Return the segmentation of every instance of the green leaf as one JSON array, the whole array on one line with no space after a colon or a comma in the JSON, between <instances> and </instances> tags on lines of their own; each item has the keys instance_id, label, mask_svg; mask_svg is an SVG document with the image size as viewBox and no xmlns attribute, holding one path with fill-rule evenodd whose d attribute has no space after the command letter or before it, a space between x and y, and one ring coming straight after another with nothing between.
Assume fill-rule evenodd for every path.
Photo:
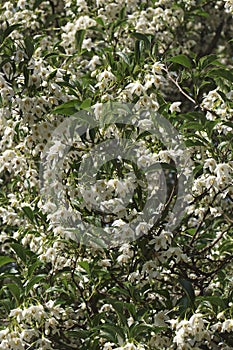
<instances>
[{"instance_id":1,"label":"green leaf","mask_svg":"<svg viewBox=\"0 0 233 350\"><path fill-rule=\"evenodd\" d=\"M192 63L190 59L185 55L184 54L180 54L180 55L175 56L167 60L172 62L174 63L177 63L187 68L192 68Z\"/></svg>"},{"instance_id":2,"label":"green leaf","mask_svg":"<svg viewBox=\"0 0 233 350\"><path fill-rule=\"evenodd\" d=\"M100 17L96 17L95 19L96 23L104 27L104 23L102 18Z\"/></svg>"},{"instance_id":3,"label":"green leaf","mask_svg":"<svg viewBox=\"0 0 233 350\"><path fill-rule=\"evenodd\" d=\"M166 329L166 327L154 327L154 326L141 323L140 324L136 323L137 324L132 324L130 328L129 333L130 337L137 339L139 336L139 340L141 337L143 333L145 335L143 336L148 336L151 332L157 330L157 334L160 330Z\"/></svg>"},{"instance_id":4,"label":"green leaf","mask_svg":"<svg viewBox=\"0 0 233 350\"><path fill-rule=\"evenodd\" d=\"M138 40L136 40L135 45L135 60L136 64L139 64L140 60L140 41Z\"/></svg>"},{"instance_id":5,"label":"green leaf","mask_svg":"<svg viewBox=\"0 0 233 350\"><path fill-rule=\"evenodd\" d=\"M215 69L211 70L208 74L209 77L216 78L222 78L231 82L233 82L233 75L231 71L230 70L222 69Z\"/></svg>"},{"instance_id":6,"label":"green leaf","mask_svg":"<svg viewBox=\"0 0 233 350\"><path fill-rule=\"evenodd\" d=\"M89 108L91 107L92 99L90 98L88 98L82 102L80 106L80 109L84 109Z\"/></svg>"},{"instance_id":7,"label":"green leaf","mask_svg":"<svg viewBox=\"0 0 233 350\"><path fill-rule=\"evenodd\" d=\"M56 69L50 73L49 74L47 78L47 80L53 79L56 75L57 73L57 69Z\"/></svg>"},{"instance_id":8,"label":"green leaf","mask_svg":"<svg viewBox=\"0 0 233 350\"><path fill-rule=\"evenodd\" d=\"M143 35L145 34L135 32L135 33L130 34L138 40L141 41L143 41L145 45L146 50L147 49L149 49L151 44L151 42L149 38L147 37L149 36Z\"/></svg>"},{"instance_id":9,"label":"green leaf","mask_svg":"<svg viewBox=\"0 0 233 350\"><path fill-rule=\"evenodd\" d=\"M117 338L115 337L119 334L122 339L125 339L125 334L123 330L123 329L118 326L117 326L107 323L104 324L94 328L95 329L101 330L105 335L107 335L111 336L112 340L112 341L116 342ZM114 339L116 340L113 340Z\"/></svg>"},{"instance_id":10,"label":"green leaf","mask_svg":"<svg viewBox=\"0 0 233 350\"><path fill-rule=\"evenodd\" d=\"M199 61L200 68L203 69L209 66L210 65L214 64L214 63L216 60L217 59L217 55L213 54L210 55L201 57Z\"/></svg>"},{"instance_id":11,"label":"green leaf","mask_svg":"<svg viewBox=\"0 0 233 350\"><path fill-rule=\"evenodd\" d=\"M12 61L10 57L9 56L4 59L3 58L1 62L0 63L0 69L2 69L2 68L5 64L9 62L11 65L12 67Z\"/></svg>"},{"instance_id":12,"label":"green leaf","mask_svg":"<svg viewBox=\"0 0 233 350\"><path fill-rule=\"evenodd\" d=\"M28 86L29 78L29 70L28 70L26 65L23 66L23 71L25 83L25 86Z\"/></svg>"},{"instance_id":13,"label":"green leaf","mask_svg":"<svg viewBox=\"0 0 233 350\"><path fill-rule=\"evenodd\" d=\"M203 172L203 164L198 164L200 165L197 165L193 171L193 175L195 179L196 177L201 175ZM188 230L187 231L187 232L191 232L191 234L195 233L196 229L190 229Z\"/></svg>"},{"instance_id":14,"label":"green leaf","mask_svg":"<svg viewBox=\"0 0 233 350\"><path fill-rule=\"evenodd\" d=\"M136 309L134 304L125 302L124 305L124 306L129 312L132 316L134 318L136 318Z\"/></svg>"},{"instance_id":15,"label":"green leaf","mask_svg":"<svg viewBox=\"0 0 233 350\"><path fill-rule=\"evenodd\" d=\"M16 261L12 258L7 256L0 256L0 268L5 265L11 263Z\"/></svg>"},{"instance_id":16,"label":"green leaf","mask_svg":"<svg viewBox=\"0 0 233 350\"><path fill-rule=\"evenodd\" d=\"M198 135L194 134L190 134L188 135L189 139L185 141L186 146L190 147L195 146L205 146L203 147L209 146L209 144L208 140L205 139Z\"/></svg>"},{"instance_id":17,"label":"green leaf","mask_svg":"<svg viewBox=\"0 0 233 350\"><path fill-rule=\"evenodd\" d=\"M43 58L46 60L49 58L57 58L64 57L68 57L68 55L63 54L56 52L50 52L46 54Z\"/></svg>"},{"instance_id":18,"label":"green leaf","mask_svg":"<svg viewBox=\"0 0 233 350\"><path fill-rule=\"evenodd\" d=\"M199 130L203 130L203 125L198 122L190 122L186 123L183 127L183 129L190 129Z\"/></svg>"},{"instance_id":19,"label":"green leaf","mask_svg":"<svg viewBox=\"0 0 233 350\"><path fill-rule=\"evenodd\" d=\"M0 309L2 312L3 308L8 315L12 309L12 301L8 298L9 299L1 300L0 298ZM2 313L0 314L2 315ZM0 317L2 318L2 316Z\"/></svg>"},{"instance_id":20,"label":"green leaf","mask_svg":"<svg viewBox=\"0 0 233 350\"><path fill-rule=\"evenodd\" d=\"M46 278L48 276L45 274L41 274L33 277L29 280L28 280L24 286L25 288L25 295L29 295L28 294L32 288L42 280Z\"/></svg>"},{"instance_id":21,"label":"green leaf","mask_svg":"<svg viewBox=\"0 0 233 350\"><path fill-rule=\"evenodd\" d=\"M196 9L198 10L193 11L193 15L194 13L195 15L207 18L211 15L209 13L200 9Z\"/></svg>"},{"instance_id":22,"label":"green leaf","mask_svg":"<svg viewBox=\"0 0 233 350\"><path fill-rule=\"evenodd\" d=\"M219 248L219 252L222 254L227 254L231 255L230 254L233 250L233 241L228 238L224 243L223 241L223 245L222 243Z\"/></svg>"},{"instance_id":23,"label":"green leaf","mask_svg":"<svg viewBox=\"0 0 233 350\"><path fill-rule=\"evenodd\" d=\"M124 19L120 19L115 21L114 23L113 21L110 27L111 38L113 38L114 34L115 33L117 28L120 27L124 28L122 27L127 23L127 19L125 17Z\"/></svg>"},{"instance_id":24,"label":"green leaf","mask_svg":"<svg viewBox=\"0 0 233 350\"><path fill-rule=\"evenodd\" d=\"M59 108L67 108L76 106L80 104L80 100L78 99L73 99L75 100L71 100L64 103L57 107L56 108L57 111Z\"/></svg>"},{"instance_id":25,"label":"green leaf","mask_svg":"<svg viewBox=\"0 0 233 350\"><path fill-rule=\"evenodd\" d=\"M184 279L180 279L179 282L180 283L188 298L190 302L190 304L194 305L193 304L195 299L195 295L192 285L193 284L189 281Z\"/></svg>"},{"instance_id":26,"label":"green leaf","mask_svg":"<svg viewBox=\"0 0 233 350\"><path fill-rule=\"evenodd\" d=\"M6 284L6 285L9 290L15 299L18 304L19 304L20 300L21 293L22 291L17 284L9 283Z\"/></svg>"},{"instance_id":27,"label":"green leaf","mask_svg":"<svg viewBox=\"0 0 233 350\"><path fill-rule=\"evenodd\" d=\"M223 121L222 124L230 127L233 128L233 122L227 121Z\"/></svg>"},{"instance_id":28,"label":"green leaf","mask_svg":"<svg viewBox=\"0 0 233 350\"><path fill-rule=\"evenodd\" d=\"M120 302L120 301L118 302L110 300L109 299L109 303L112 304L112 305L116 312L118 316L120 323L125 326L126 324L127 326L127 319L124 313L124 302Z\"/></svg>"},{"instance_id":29,"label":"green leaf","mask_svg":"<svg viewBox=\"0 0 233 350\"><path fill-rule=\"evenodd\" d=\"M211 137L211 132L212 134L213 128L220 122L217 120L213 121L209 120L207 120L205 124L205 127L207 132L210 137Z\"/></svg>"},{"instance_id":30,"label":"green leaf","mask_svg":"<svg viewBox=\"0 0 233 350\"><path fill-rule=\"evenodd\" d=\"M90 267L88 262L86 261L82 261L80 262L79 263L80 267L82 267L89 275L90 273Z\"/></svg>"},{"instance_id":31,"label":"green leaf","mask_svg":"<svg viewBox=\"0 0 233 350\"><path fill-rule=\"evenodd\" d=\"M105 50L104 53L105 51L105 55L108 63L111 67L114 71L115 69L115 63L116 65L115 59L112 52L109 50Z\"/></svg>"},{"instance_id":32,"label":"green leaf","mask_svg":"<svg viewBox=\"0 0 233 350\"><path fill-rule=\"evenodd\" d=\"M77 112L80 105L80 101L79 99L75 99L64 103L57 107L52 111L52 113L57 114L64 115L68 115L68 116L72 115Z\"/></svg>"},{"instance_id":33,"label":"green leaf","mask_svg":"<svg viewBox=\"0 0 233 350\"><path fill-rule=\"evenodd\" d=\"M206 120L206 119L205 115L201 112L197 112L193 111L194 112L189 112L185 114L182 115L183 119L186 120L190 120L192 119L194 121L199 120L204 123Z\"/></svg>"},{"instance_id":34,"label":"green leaf","mask_svg":"<svg viewBox=\"0 0 233 350\"><path fill-rule=\"evenodd\" d=\"M130 65L130 61L128 55L124 54L126 53L120 52L116 52L116 56L117 55L122 58L124 62L128 65Z\"/></svg>"},{"instance_id":35,"label":"green leaf","mask_svg":"<svg viewBox=\"0 0 233 350\"><path fill-rule=\"evenodd\" d=\"M36 269L38 267L42 265L42 262L40 260L36 260L33 264L28 267L28 276L30 276L30 278Z\"/></svg>"},{"instance_id":36,"label":"green leaf","mask_svg":"<svg viewBox=\"0 0 233 350\"><path fill-rule=\"evenodd\" d=\"M18 287L22 293L23 289L23 285L20 278L11 273L8 273L4 274L0 274L0 281L4 281L5 284L5 281L8 281L9 284L12 284L18 286Z\"/></svg>"},{"instance_id":37,"label":"green leaf","mask_svg":"<svg viewBox=\"0 0 233 350\"><path fill-rule=\"evenodd\" d=\"M181 297L178 301L177 305L179 306L179 315L180 317L184 317L186 314L189 309L190 311L190 306L191 306L189 298L185 295L186 296Z\"/></svg>"},{"instance_id":38,"label":"green leaf","mask_svg":"<svg viewBox=\"0 0 233 350\"><path fill-rule=\"evenodd\" d=\"M76 46L78 53L80 53L82 48L82 44L84 39L85 33L87 31L83 30L78 30L75 35Z\"/></svg>"},{"instance_id":39,"label":"green leaf","mask_svg":"<svg viewBox=\"0 0 233 350\"><path fill-rule=\"evenodd\" d=\"M27 56L28 56L28 58L29 60L32 56L34 52L34 45L32 39L29 37L25 37L24 40L25 47Z\"/></svg>"},{"instance_id":40,"label":"green leaf","mask_svg":"<svg viewBox=\"0 0 233 350\"><path fill-rule=\"evenodd\" d=\"M17 243L13 243L12 242L11 247L15 252L20 259L25 263L26 263L27 259L27 254L26 250L21 244Z\"/></svg>"},{"instance_id":41,"label":"green leaf","mask_svg":"<svg viewBox=\"0 0 233 350\"><path fill-rule=\"evenodd\" d=\"M19 24L14 24L10 26L6 28L7 29L3 32L2 43L12 32L22 26Z\"/></svg>"},{"instance_id":42,"label":"green leaf","mask_svg":"<svg viewBox=\"0 0 233 350\"><path fill-rule=\"evenodd\" d=\"M69 331L68 330L67 335L72 338L74 338L81 339L79 338L85 339L89 337L90 333L90 331L89 330L77 329L79 330L75 329L77 330Z\"/></svg>"},{"instance_id":43,"label":"green leaf","mask_svg":"<svg viewBox=\"0 0 233 350\"><path fill-rule=\"evenodd\" d=\"M114 287L109 290L110 294L114 294L113 293L117 295L123 295L128 298L129 296L130 298L130 294L128 290L126 289L125 289L118 287Z\"/></svg>"},{"instance_id":44,"label":"green leaf","mask_svg":"<svg viewBox=\"0 0 233 350\"><path fill-rule=\"evenodd\" d=\"M97 327L102 324L101 319L104 319L106 317L106 313L104 310L103 312L99 312L94 315L92 319L92 325L95 327Z\"/></svg>"},{"instance_id":45,"label":"green leaf","mask_svg":"<svg viewBox=\"0 0 233 350\"><path fill-rule=\"evenodd\" d=\"M36 10L42 2L46 1L44 0L36 0L33 7L33 10Z\"/></svg>"},{"instance_id":46,"label":"green leaf","mask_svg":"<svg viewBox=\"0 0 233 350\"><path fill-rule=\"evenodd\" d=\"M68 92L73 95L77 97L78 99L79 95L78 92L79 92L77 88L76 88L72 85L66 81L62 81L61 83L60 81L56 83L58 84L58 85L62 87L68 87ZM77 81L76 84L78 83ZM78 101L80 101L79 99Z\"/></svg>"},{"instance_id":47,"label":"green leaf","mask_svg":"<svg viewBox=\"0 0 233 350\"><path fill-rule=\"evenodd\" d=\"M116 329L117 327L110 325L106 325L101 331L101 335L109 341L115 343L117 343L117 336ZM119 332L119 329L118 330Z\"/></svg>"},{"instance_id":48,"label":"green leaf","mask_svg":"<svg viewBox=\"0 0 233 350\"><path fill-rule=\"evenodd\" d=\"M34 222L34 213L32 209L28 206L26 206L22 207L22 209L23 211L33 224Z\"/></svg>"},{"instance_id":49,"label":"green leaf","mask_svg":"<svg viewBox=\"0 0 233 350\"><path fill-rule=\"evenodd\" d=\"M223 296L219 296L211 295L213 296L208 296L204 295L206 296L201 296L197 297L197 302L198 304L204 302L208 302L212 305L211 306L217 309L220 308L223 310L227 307L227 306L222 297Z\"/></svg>"}]
</instances>

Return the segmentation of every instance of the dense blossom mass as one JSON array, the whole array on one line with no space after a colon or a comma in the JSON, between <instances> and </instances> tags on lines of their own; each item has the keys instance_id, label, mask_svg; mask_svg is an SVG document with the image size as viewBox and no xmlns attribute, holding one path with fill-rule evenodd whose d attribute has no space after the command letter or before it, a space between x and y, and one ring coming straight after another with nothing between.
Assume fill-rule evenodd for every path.
<instances>
[{"instance_id":1,"label":"dense blossom mass","mask_svg":"<svg viewBox=\"0 0 233 350\"><path fill-rule=\"evenodd\" d=\"M233 86L233 18L233 0L227 0L67 0L11 0L0 3L0 293L0 349L23 350L100 350L233 350L233 214Z\"/></svg>"}]
</instances>

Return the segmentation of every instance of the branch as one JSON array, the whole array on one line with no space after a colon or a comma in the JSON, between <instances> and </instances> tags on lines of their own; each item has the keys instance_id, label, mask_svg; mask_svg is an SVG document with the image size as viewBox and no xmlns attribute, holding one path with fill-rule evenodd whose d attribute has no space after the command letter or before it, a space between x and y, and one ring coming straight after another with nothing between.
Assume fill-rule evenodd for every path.
<instances>
[{"instance_id":1,"label":"branch","mask_svg":"<svg viewBox=\"0 0 233 350\"><path fill-rule=\"evenodd\" d=\"M163 69L167 74L168 78L173 82L181 93L194 104L196 105L196 101L192 98L182 89L177 80L174 80L172 76L170 74L167 68L163 68Z\"/></svg>"},{"instance_id":2,"label":"branch","mask_svg":"<svg viewBox=\"0 0 233 350\"><path fill-rule=\"evenodd\" d=\"M232 223L229 227L228 226L226 230L222 231L220 235L209 245L201 250L200 253L201 254L209 250L215 246L218 242L219 241L220 241L224 234L228 231L231 226L233 226L233 221Z\"/></svg>"},{"instance_id":3,"label":"branch","mask_svg":"<svg viewBox=\"0 0 233 350\"><path fill-rule=\"evenodd\" d=\"M213 204L217 197L221 192L217 192L214 196L211 202L210 204L209 202L209 206L204 214L202 219L199 224L194 234L190 243L190 246L192 246L201 228L201 227L210 211L210 206L213 205Z\"/></svg>"}]
</instances>

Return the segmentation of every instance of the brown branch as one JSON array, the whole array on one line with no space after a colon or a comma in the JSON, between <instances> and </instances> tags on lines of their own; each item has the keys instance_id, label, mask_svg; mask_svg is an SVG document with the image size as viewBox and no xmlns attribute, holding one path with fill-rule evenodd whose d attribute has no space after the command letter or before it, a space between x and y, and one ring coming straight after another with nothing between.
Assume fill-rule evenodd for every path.
<instances>
[{"instance_id":1,"label":"brown branch","mask_svg":"<svg viewBox=\"0 0 233 350\"><path fill-rule=\"evenodd\" d=\"M163 68L163 69L167 74L168 78L173 82L181 93L182 94L194 104L196 105L196 101L192 98L182 89L177 80L173 79L173 78L170 74L167 68Z\"/></svg>"},{"instance_id":2,"label":"brown branch","mask_svg":"<svg viewBox=\"0 0 233 350\"><path fill-rule=\"evenodd\" d=\"M210 207L214 202L217 197L221 192L217 192L214 196L211 202L210 204L209 202L209 206L204 215L197 228L195 233L194 234L190 243L190 246L192 246L195 240L196 239L199 232L204 221L210 210L209 207L210 209Z\"/></svg>"},{"instance_id":3,"label":"brown branch","mask_svg":"<svg viewBox=\"0 0 233 350\"><path fill-rule=\"evenodd\" d=\"M225 233L229 230L229 228L233 226L233 221L232 223L226 230L222 231L220 235L208 246L204 248L200 251L200 255L201 254L209 250L215 246L221 239Z\"/></svg>"}]
</instances>

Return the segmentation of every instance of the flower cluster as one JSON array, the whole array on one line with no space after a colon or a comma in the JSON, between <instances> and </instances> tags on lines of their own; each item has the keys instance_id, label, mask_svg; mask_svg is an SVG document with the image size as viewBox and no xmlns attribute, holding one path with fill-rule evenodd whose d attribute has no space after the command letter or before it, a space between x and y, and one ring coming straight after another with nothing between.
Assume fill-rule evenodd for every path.
<instances>
[{"instance_id":1,"label":"flower cluster","mask_svg":"<svg viewBox=\"0 0 233 350\"><path fill-rule=\"evenodd\" d=\"M12 328L8 327L1 331L0 332L1 349L24 349L29 346L34 346L38 349L52 349L51 341L48 336L59 336L59 322L62 320L64 327L70 327L72 324L71 320L67 320L67 315L65 310L58 305L55 305L54 301L50 300L44 305L39 304L35 305L32 304L28 307L12 309L9 315L9 317L14 325Z\"/></svg>"}]
</instances>

